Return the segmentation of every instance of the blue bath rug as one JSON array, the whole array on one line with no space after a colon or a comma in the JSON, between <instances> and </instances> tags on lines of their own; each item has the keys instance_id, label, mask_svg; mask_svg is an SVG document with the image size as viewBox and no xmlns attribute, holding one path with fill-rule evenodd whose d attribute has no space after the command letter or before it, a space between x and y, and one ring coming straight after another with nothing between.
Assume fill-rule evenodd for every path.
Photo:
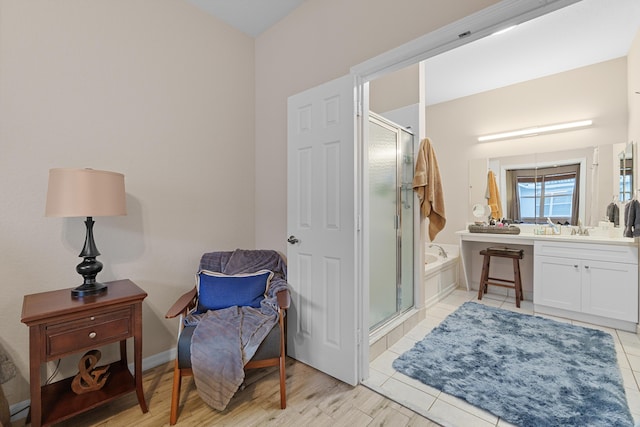
<instances>
[{"instance_id":1,"label":"blue bath rug","mask_svg":"<svg viewBox=\"0 0 640 427\"><path fill-rule=\"evenodd\" d=\"M421 341L394 361L393 366L397 371L451 395L456 396L515 425L523 427L559 426L625 426L633 426L633 420L628 407L612 337L608 333L487 306L467 301Z\"/></svg>"}]
</instances>

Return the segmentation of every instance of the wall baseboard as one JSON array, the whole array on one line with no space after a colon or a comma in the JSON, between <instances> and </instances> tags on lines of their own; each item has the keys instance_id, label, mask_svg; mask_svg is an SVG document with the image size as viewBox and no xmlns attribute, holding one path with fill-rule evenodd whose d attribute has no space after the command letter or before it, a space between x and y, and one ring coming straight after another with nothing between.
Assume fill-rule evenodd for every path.
<instances>
[{"instance_id":1,"label":"wall baseboard","mask_svg":"<svg viewBox=\"0 0 640 427\"><path fill-rule=\"evenodd\" d=\"M142 370L143 372L173 360L177 357L177 351L176 347L171 349L148 357L142 360ZM130 362L128 366L130 371L133 371L134 366Z\"/></svg>"},{"instance_id":2,"label":"wall baseboard","mask_svg":"<svg viewBox=\"0 0 640 427\"><path fill-rule=\"evenodd\" d=\"M142 360L142 370L143 372L168 362L175 359L177 354L177 350L175 347L171 349L148 357ZM10 405L11 421L17 421L21 419L26 418L29 412L28 409L30 405L30 400L26 400ZM128 366L129 370L133 373L134 367L133 363L129 363Z\"/></svg>"}]
</instances>

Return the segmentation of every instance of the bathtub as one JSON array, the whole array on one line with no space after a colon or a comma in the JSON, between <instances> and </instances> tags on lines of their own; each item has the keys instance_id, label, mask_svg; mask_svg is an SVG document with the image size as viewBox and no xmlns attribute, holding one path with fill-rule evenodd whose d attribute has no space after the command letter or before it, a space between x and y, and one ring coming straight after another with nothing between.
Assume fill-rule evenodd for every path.
<instances>
[{"instance_id":1,"label":"bathtub","mask_svg":"<svg viewBox=\"0 0 640 427\"><path fill-rule=\"evenodd\" d=\"M428 308L443 299L457 288L459 280L459 258L460 253L458 245L448 244L444 244L438 245L443 248L447 256L446 258L440 255L440 249L435 246L429 247L429 243L425 244L424 265L424 275L422 293L423 307Z\"/></svg>"}]
</instances>

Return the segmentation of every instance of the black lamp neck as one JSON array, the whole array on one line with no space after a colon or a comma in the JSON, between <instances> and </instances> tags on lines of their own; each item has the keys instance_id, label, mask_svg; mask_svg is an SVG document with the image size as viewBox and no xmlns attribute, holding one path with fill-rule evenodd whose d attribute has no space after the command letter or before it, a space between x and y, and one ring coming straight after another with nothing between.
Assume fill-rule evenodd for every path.
<instances>
[{"instance_id":1,"label":"black lamp neck","mask_svg":"<svg viewBox=\"0 0 640 427\"><path fill-rule=\"evenodd\" d=\"M87 217L85 222L86 228L86 236L83 249L79 255L81 257L90 258L94 258L100 255L94 240L93 233L93 226L95 222L93 221L92 217Z\"/></svg>"},{"instance_id":2,"label":"black lamp neck","mask_svg":"<svg viewBox=\"0 0 640 427\"><path fill-rule=\"evenodd\" d=\"M105 284L100 283L96 281L96 275L103 269L103 264L95 258L100 255L95 244L93 234L93 228L94 222L92 217L87 217L85 222L86 228L86 236L84 246L79 256L83 257L83 261L76 266L76 271L83 276L84 280L82 285L72 290L72 297L80 297L91 296L106 292L107 288Z\"/></svg>"}]
</instances>

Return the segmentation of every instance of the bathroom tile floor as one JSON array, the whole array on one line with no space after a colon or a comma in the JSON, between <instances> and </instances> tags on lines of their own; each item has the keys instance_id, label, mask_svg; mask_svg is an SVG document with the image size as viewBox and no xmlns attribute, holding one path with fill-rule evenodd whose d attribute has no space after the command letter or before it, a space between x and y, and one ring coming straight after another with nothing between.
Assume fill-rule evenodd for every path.
<instances>
[{"instance_id":1,"label":"bathroom tile floor","mask_svg":"<svg viewBox=\"0 0 640 427\"><path fill-rule=\"evenodd\" d=\"M504 427L513 425L490 413L402 374L393 369L392 362L401 354L412 347L451 313L466 301L474 301L493 306L534 315L532 301L522 301L520 309L516 308L513 298L488 293L481 301L477 301L477 292L458 289L434 306L427 309L426 318L390 348L370 363L370 376L364 385L444 426L459 427L471 426L475 427L490 426ZM640 338L637 334L546 315L539 315L560 321L603 330L610 333L613 337L629 406L636 424L640 420L640 358Z\"/></svg>"}]
</instances>

